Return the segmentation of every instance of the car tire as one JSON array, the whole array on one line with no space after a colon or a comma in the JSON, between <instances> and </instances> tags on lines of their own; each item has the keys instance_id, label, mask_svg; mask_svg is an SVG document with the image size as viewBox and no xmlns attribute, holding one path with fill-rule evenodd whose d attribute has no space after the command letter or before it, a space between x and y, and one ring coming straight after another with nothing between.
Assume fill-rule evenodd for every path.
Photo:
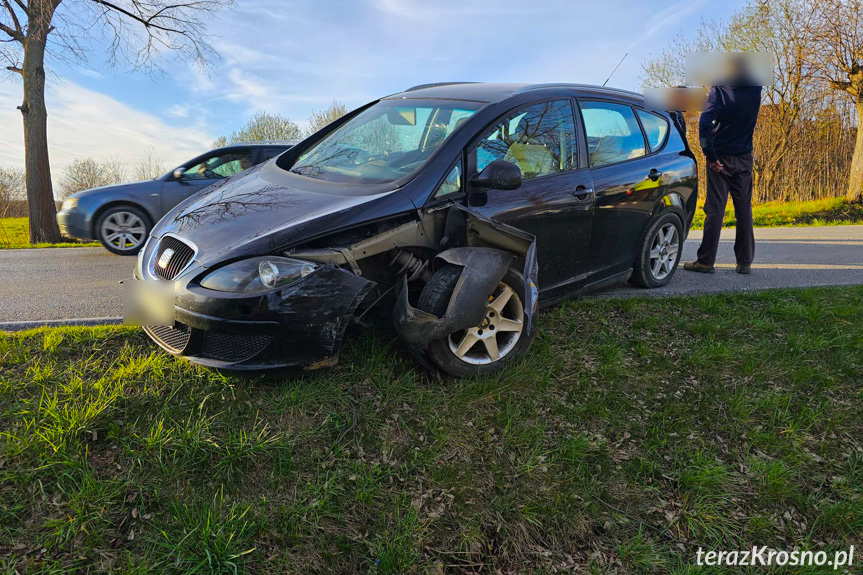
<instances>
[{"instance_id":1,"label":"car tire","mask_svg":"<svg viewBox=\"0 0 863 575\"><path fill-rule=\"evenodd\" d=\"M433 341L427 347L426 358L442 372L459 377L497 372L520 361L530 346L536 330L534 325L529 335L522 329L525 313L522 300L525 287L523 276L518 270L510 268L489 300L489 314L481 326L457 332L441 339ZM452 264L447 264L437 270L422 291L417 304L417 308L440 317L444 315L463 268ZM498 358L494 359L491 349L498 349ZM495 301L499 301L500 309L495 308ZM472 338L478 338L471 346ZM466 350L461 347L468 343Z\"/></svg>"},{"instance_id":2,"label":"car tire","mask_svg":"<svg viewBox=\"0 0 863 575\"><path fill-rule=\"evenodd\" d=\"M152 227L148 216L139 208L129 205L117 205L106 210L98 217L95 227L95 236L105 248L116 255L136 255L145 243Z\"/></svg>"},{"instance_id":3,"label":"car tire","mask_svg":"<svg viewBox=\"0 0 863 575\"><path fill-rule=\"evenodd\" d=\"M642 241L630 280L631 285L646 288L654 288L666 285L674 275L681 257L683 240L682 220L674 213L665 213L653 220L647 230Z\"/></svg>"}]
</instances>

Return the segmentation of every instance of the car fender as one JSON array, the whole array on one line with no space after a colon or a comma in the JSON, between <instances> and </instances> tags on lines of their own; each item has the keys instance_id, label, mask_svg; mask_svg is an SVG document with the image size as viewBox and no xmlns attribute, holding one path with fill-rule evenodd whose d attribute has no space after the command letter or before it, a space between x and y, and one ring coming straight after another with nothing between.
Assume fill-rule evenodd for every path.
<instances>
[{"instance_id":1,"label":"car fender","mask_svg":"<svg viewBox=\"0 0 863 575\"><path fill-rule=\"evenodd\" d=\"M669 192L658 199L654 204L650 213L650 218L646 227L645 231L652 221L661 214L670 212L674 213L680 218L684 234L684 239L688 234L688 228L689 218L686 211L685 201L681 194L674 192Z\"/></svg>"}]
</instances>

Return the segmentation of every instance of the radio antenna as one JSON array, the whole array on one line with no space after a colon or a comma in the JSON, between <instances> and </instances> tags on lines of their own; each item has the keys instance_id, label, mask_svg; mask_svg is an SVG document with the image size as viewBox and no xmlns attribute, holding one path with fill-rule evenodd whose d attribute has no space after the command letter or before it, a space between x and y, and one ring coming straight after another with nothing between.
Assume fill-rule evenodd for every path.
<instances>
[{"instance_id":1,"label":"radio antenna","mask_svg":"<svg viewBox=\"0 0 863 575\"><path fill-rule=\"evenodd\" d=\"M628 55L628 52L624 54L624 55L618 63L616 67L613 69L611 73L602 85L604 87L605 87L613 75Z\"/></svg>"}]
</instances>

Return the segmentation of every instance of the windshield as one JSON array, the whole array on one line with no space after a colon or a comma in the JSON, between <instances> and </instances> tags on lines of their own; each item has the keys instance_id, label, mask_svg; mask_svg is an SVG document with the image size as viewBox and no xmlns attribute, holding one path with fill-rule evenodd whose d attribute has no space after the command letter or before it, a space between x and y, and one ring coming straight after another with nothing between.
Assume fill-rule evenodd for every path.
<instances>
[{"instance_id":1,"label":"windshield","mask_svg":"<svg viewBox=\"0 0 863 575\"><path fill-rule=\"evenodd\" d=\"M388 183L409 175L416 171L434 151L448 138L461 123L472 115L483 104L471 102L416 100L383 100L356 116L301 155L291 168L292 172L309 177L328 181L361 184Z\"/></svg>"}]
</instances>

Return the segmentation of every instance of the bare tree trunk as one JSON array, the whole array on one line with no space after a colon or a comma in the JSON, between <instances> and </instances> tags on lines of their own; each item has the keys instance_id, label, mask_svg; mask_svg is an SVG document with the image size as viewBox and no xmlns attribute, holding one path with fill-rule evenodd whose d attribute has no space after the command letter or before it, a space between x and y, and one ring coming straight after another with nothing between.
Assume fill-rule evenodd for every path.
<instances>
[{"instance_id":1,"label":"bare tree trunk","mask_svg":"<svg viewBox=\"0 0 863 575\"><path fill-rule=\"evenodd\" d=\"M857 119L857 131L854 151L850 169L849 185L846 197L847 201L858 201L863 200L863 101L856 101Z\"/></svg>"},{"instance_id":2,"label":"bare tree trunk","mask_svg":"<svg viewBox=\"0 0 863 575\"><path fill-rule=\"evenodd\" d=\"M44 65L45 50L55 5L50 0L46 2L31 2L30 29L24 47L24 59L22 71L24 90L24 98L20 109L23 117L25 152L26 182L29 210L30 242L59 242L61 238L57 223L50 169L47 136L47 110L45 102L45 83L46 77Z\"/></svg>"}]
</instances>

